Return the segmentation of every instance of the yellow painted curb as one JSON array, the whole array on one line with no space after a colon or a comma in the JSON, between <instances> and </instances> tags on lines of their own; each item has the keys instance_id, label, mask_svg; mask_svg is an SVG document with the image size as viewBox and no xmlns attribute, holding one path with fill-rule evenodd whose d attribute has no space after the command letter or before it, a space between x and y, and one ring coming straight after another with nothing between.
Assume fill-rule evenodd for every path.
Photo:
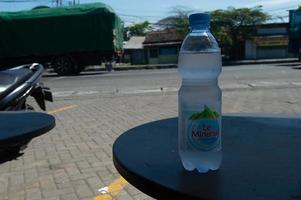
<instances>
[{"instance_id":1,"label":"yellow painted curb","mask_svg":"<svg viewBox=\"0 0 301 200\"><path fill-rule=\"evenodd\" d=\"M70 106L66 106L58 109L53 110L48 112L48 114L53 114L65 111L71 109L78 107L78 105L68 105Z\"/></svg>"},{"instance_id":2,"label":"yellow painted curb","mask_svg":"<svg viewBox=\"0 0 301 200\"><path fill-rule=\"evenodd\" d=\"M101 194L95 197L94 200L112 200L115 196L119 195L118 194L128 183L123 177L119 177L119 178L115 180L109 185L107 189L107 193Z\"/></svg>"}]
</instances>

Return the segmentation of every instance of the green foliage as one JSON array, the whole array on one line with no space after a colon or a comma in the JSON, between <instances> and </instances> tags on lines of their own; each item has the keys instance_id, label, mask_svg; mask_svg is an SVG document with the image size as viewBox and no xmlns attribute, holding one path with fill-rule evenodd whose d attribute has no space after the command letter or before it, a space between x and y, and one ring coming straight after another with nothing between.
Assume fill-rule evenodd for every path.
<instances>
[{"instance_id":1,"label":"green foliage","mask_svg":"<svg viewBox=\"0 0 301 200\"><path fill-rule=\"evenodd\" d=\"M125 40L129 40L128 35L133 36L143 36L148 32L153 30L148 21L145 21L141 23L138 23L131 25L127 27L125 27L125 32L124 30L125 35L125 37L124 35Z\"/></svg>"},{"instance_id":2,"label":"green foliage","mask_svg":"<svg viewBox=\"0 0 301 200\"><path fill-rule=\"evenodd\" d=\"M178 32L183 36L185 36L189 31L189 22L188 17L191 12L193 11L189 9L189 8L181 6L175 6L177 7L173 7L170 12L171 14L171 16L164 18L158 21L157 24L163 28L170 28L177 29Z\"/></svg>"},{"instance_id":3,"label":"green foliage","mask_svg":"<svg viewBox=\"0 0 301 200\"><path fill-rule=\"evenodd\" d=\"M214 35L218 41L221 47L224 54L233 59L235 59L237 51L242 51L239 49L239 44L252 36L254 25L261 24L267 21L270 17L267 13L263 12L261 6L251 8L238 8L230 7L224 10L221 9L210 12L211 18L211 30ZM188 17L191 11L186 8L180 7L176 7L170 12L174 14L170 17L164 18L157 23L164 25L168 27L175 28L184 36L189 32L189 22Z\"/></svg>"},{"instance_id":4,"label":"green foliage","mask_svg":"<svg viewBox=\"0 0 301 200\"><path fill-rule=\"evenodd\" d=\"M187 16L180 18L176 21L175 27L182 36L188 35L187 34L189 31L189 21Z\"/></svg>"},{"instance_id":5,"label":"green foliage","mask_svg":"<svg viewBox=\"0 0 301 200\"><path fill-rule=\"evenodd\" d=\"M230 7L225 10L216 10L210 13L211 17L211 30L219 42L221 46L223 51L231 58L235 59L235 54L237 51L237 46L239 46L239 42L242 42L251 37L255 25L261 24L267 21L271 17L267 13L263 12L261 6L251 8L238 8Z\"/></svg>"},{"instance_id":6,"label":"green foliage","mask_svg":"<svg viewBox=\"0 0 301 200\"><path fill-rule=\"evenodd\" d=\"M219 25L221 25L231 27L232 29L236 29L242 26L254 25L263 23L264 22L269 19L269 15L268 14L263 12L261 6L256 6L258 7L248 8L239 8L237 9L233 7L229 7L228 9L224 10L216 10L210 13L213 24L213 26L215 21Z\"/></svg>"}]
</instances>

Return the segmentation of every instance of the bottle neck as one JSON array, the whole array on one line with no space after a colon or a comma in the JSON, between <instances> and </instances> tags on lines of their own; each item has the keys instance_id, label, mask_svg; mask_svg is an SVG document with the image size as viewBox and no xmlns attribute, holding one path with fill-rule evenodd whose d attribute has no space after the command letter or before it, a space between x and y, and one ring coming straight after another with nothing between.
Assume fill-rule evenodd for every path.
<instances>
[{"instance_id":1,"label":"bottle neck","mask_svg":"<svg viewBox=\"0 0 301 200\"><path fill-rule=\"evenodd\" d=\"M210 27L211 26L205 25L193 25L195 26L190 26L190 31L193 32L204 32L209 31Z\"/></svg>"},{"instance_id":2,"label":"bottle neck","mask_svg":"<svg viewBox=\"0 0 301 200\"><path fill-rule=\"evenodd\" d=\"M208 85L206 84L211 85L217 85L218 83L218 79L201 80L197 79L196 80L186 79L182 79L182 85L204 85L204 84Z\"/></svg>"}]
</instances>

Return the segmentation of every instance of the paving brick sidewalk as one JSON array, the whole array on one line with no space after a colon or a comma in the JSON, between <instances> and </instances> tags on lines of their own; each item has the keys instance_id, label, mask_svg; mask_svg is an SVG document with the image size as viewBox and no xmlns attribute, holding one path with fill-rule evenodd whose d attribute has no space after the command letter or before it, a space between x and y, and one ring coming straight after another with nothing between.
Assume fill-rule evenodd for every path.
<instances>
[{"instance_id":1,"label":"paving brick sidewalk","mask_svg":"<svg viewBox=\"0 0 301 200\"><path fill-rule=\"evenodd\" d=\"M112 162L112 145L115 139L123 132L133 127L150 121L177 116L177 92L158 92L157 93L122 95L93 95L86 97L58 98L53 104L49 104L49 110L71 105L78 105L78 107L55 114L57 125L52 131L32 141L22 156L15 160L0 163L0 199L27 200L45 199L50 200L60 199L62 200L91 199L99 194L98 189L107 186L120 176L115 169ZM273 88L224 91L223 96L223 112L227 113L231 112L254 113L262 112L273 113L301 114L301 88ZM114 199L131 200L152 199L128 184Z\"/></svg>"}]
</instances>

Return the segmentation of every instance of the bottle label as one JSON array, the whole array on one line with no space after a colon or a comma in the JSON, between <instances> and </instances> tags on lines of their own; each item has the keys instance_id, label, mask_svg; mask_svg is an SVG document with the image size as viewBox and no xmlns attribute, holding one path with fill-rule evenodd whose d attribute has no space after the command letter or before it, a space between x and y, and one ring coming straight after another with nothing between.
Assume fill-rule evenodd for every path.
<instances>
[{"instance_id":1,"label":"bottle label","mask_svg":"<svg viewBox=\"0 0 301 200\"><path fill-rule=\"evenodd\" d=\"M205 105L204 110L201 112L187 112L186 119L186 135L188 142L189 146L202 151L209 151L219 147L221 142L220 139L220 128L219 121L220 115L216 112L211 110L209 107Z\"/></svg>"}]
</instances>

